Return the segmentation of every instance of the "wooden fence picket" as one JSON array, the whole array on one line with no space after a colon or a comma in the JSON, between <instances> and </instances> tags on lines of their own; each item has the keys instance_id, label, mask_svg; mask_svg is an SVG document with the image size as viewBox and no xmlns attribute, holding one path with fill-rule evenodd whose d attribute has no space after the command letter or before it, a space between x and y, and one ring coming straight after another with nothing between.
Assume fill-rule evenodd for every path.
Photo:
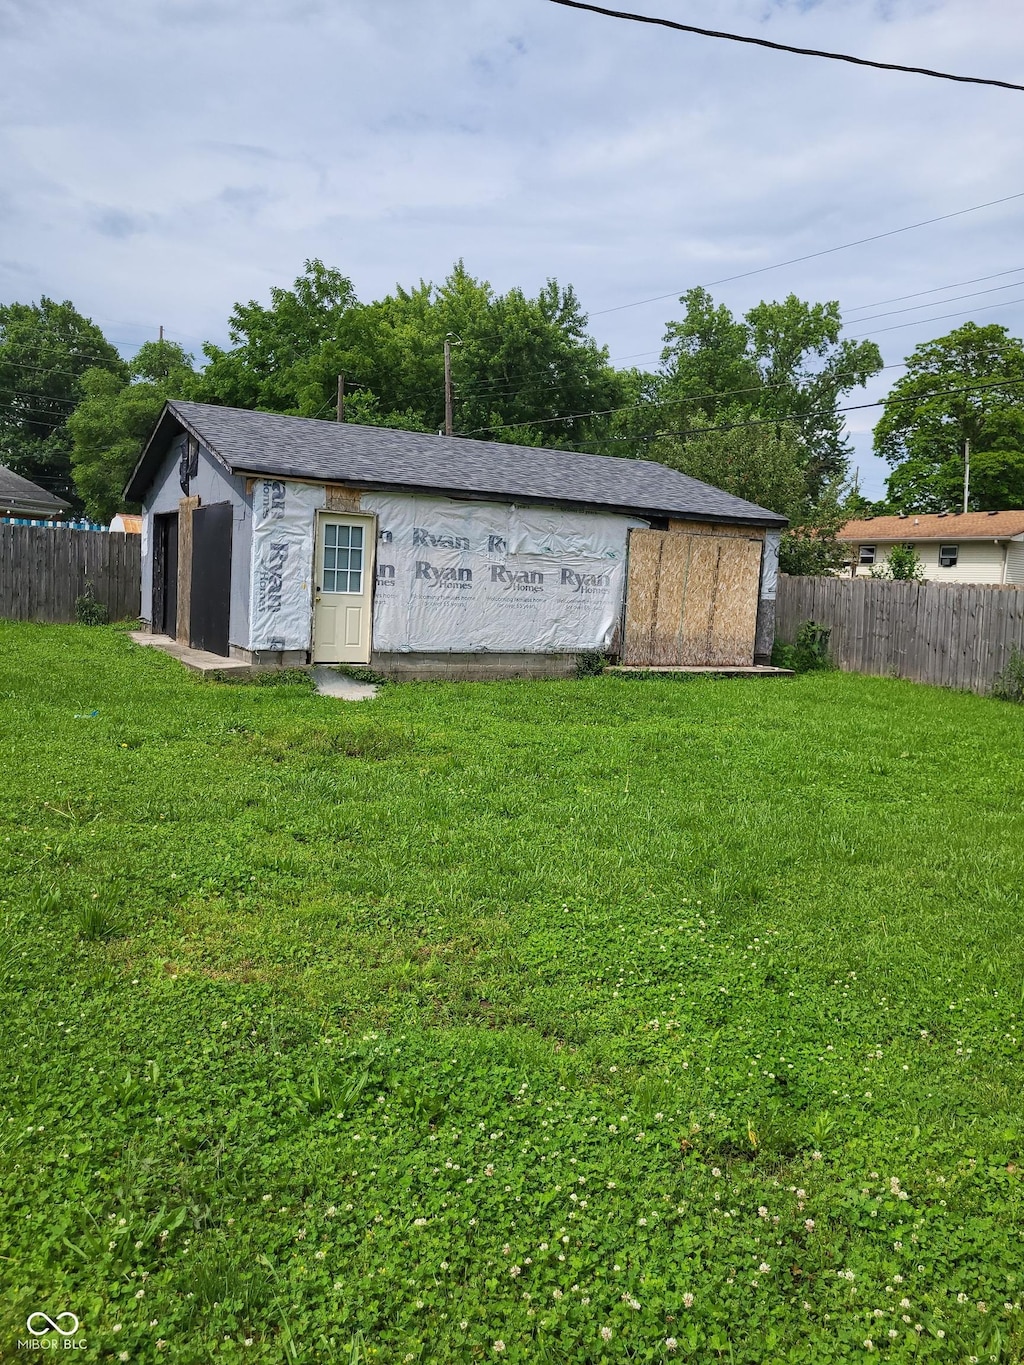
<instances>
[{"instance_id":1,"label":"wooden fence picket","mask_svg":"<svg viewBox=\"0 0 1024 1365\"><path fill-rule=\"evenodd\" d=\"M777 605L777 637L792 644L801 623L812 620L831 629L830 651L839 668L882 676L893 676L987 694L1015 648L1024 652L1024 588L968 584L892 582L867 578L795 577L780 574Z\"/></svg>"},{"instance_id":2,"label":"wooden fence picket","mask_svg":"<svg viewBox=\"0 0 1024 1365\"><path fill-rule=\"evenodd\" d=\"M111 621L137 618L141 607L141 536L52 527L38 527L0 523L0 618L69 624L76 620L75 599L85 594L90 584L97 601L106 607Z\"/></svg>"}]
</instances>

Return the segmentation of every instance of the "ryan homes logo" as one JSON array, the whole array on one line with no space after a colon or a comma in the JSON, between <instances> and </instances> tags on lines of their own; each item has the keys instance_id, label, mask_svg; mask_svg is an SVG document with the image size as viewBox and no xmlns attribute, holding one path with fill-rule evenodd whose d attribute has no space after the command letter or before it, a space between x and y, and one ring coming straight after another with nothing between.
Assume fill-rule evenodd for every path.
<instances>
[{"instance_id":1,"label":"ryan homes logo","mask_svg":"<svg viewBox=\"0 0 1024 1365\"><path fill-rule=\"evenodd\" d=\"M469 537L446 535L435 535L425 528L413 527L413 547L425 547L467 551L471 550Z\"/></svg>"},{"instance_id":2,"label":"ryan homes logo","mask_svg":"<svg viewBox=\"0 0 1024 1365\"><path fill-rule=\"evenodd\" d=\"M285 484L280 481L265 480L262 484L262 516L264 521L283 518L285 511Z\"/></svg>"},{"instance_id":3,"label":"ryan homes logo","mask_svg":"<svg viewBox=\"0 0 1024 1365\"><path fill-rule=\"evenodd\" d=\"M611 578L610 574L590 573L579 573L570 569L562 568L560 576L561 587L568 587L571 593L586 596L607 596L611 587Z\"/></svg>"},{"instance_id":4,"label":"ryan homes logo","mask_svg":"<svg viewBox=\"0 0 1024 1365\"><path fill-rule=\"evenodd\" d=\"M269 615L277 615L281 612L284 581L284 575L289 555L289 545L286 541L270 543L260 561L259 572L258 610Z\"/></svg>"},{"instance_id":5,"label":"ryan homes logo","mask_svg":"<svg viewBox=\"0 0 1024 1365\"><path fill-rule=\"evenodd\" d=\"M465 590L471 587L473 579L473 570L466 568L449 566L443 567L436 566L427 561L416 561L415 579L433 587L439 587L444 590Z\"/></svg>"},{"instance_id":6,"label":"ryan homes logo","mask_svg":"<svg viewBox=\"0 0 1024 1365\"><path fill-rule=\"evenodd\" d=\"M544 574L536 571L516 571L501 565L492 565L490 569L490 582L500 586L507 592L543 593L544 589Z\"/></svg>"}]
</instances>

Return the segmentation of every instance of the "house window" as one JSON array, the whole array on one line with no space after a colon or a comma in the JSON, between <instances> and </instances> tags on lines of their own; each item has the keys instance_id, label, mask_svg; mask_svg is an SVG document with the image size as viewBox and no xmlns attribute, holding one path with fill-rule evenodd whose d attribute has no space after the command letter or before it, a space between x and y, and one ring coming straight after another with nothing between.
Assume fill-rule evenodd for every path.
<instances>
[{"instance_id":1,"label":"house window","mask_svg":"<svg viewBox=\"0 0 1024 1365\"><path fill-rule=\"evenodd\" d=\"M941 545L939 551L939 566L945 568L951 568L956 567L958 560L958 546L954 545Z\"/></svg>"},{"instance_id":2,"label":"house window","mask_svg":"<svg viewBox=\"0 0 1024 1365\"><path fill-rule=\"evenodd\" d=\"M859 564L863 566L869 566L874 565L876 557L876 547L873 545L861 545L859 548Z\"/></svg>"}]
</instances>

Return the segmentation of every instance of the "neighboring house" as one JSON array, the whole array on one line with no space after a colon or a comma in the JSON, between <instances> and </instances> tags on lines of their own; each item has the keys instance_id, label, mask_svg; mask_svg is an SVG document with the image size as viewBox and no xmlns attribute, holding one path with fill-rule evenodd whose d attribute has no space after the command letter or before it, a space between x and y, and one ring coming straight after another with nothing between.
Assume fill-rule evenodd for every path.
<instances>
[{"instance_id":1,"label":"neighboring house","mask_svg":"<svg viewBox=\"0 0 1024 1365\"><path fill-rule=\"evenodd\" d=\"M273 667L311 662L371 664L382 671L422 676L552 675L571 671L579 653L603 651L642 666L747 666L771 653L781 517L657 463L290 417L186 402L168 402L124 491L127 501L142 503L142 614L152 631L213 653Z\"/></svg>"},{"instance_id":2,"label":"neighboring house","mask_svg":"<svg viewBox=\"0 0 1024 1365\"><path fill-rule=\"evenodd\" d=\"M881 569L894 545L912 545L920 557L926 581L1024 586L1024 510L1017 511L922 514L883 516L847 522L837 539L851 550L846 569L851 576L870 576L873 570Z\"/></svg>"},{"instance_id":3,"label":"neighboring house","mask_svg":"<svg viewBox=\"0 0 1024 1365\"><path fill-rule=\"evenodd\" d=\"M0 516L31 519L60 517L70 509L70 504L50 493L41 487L4 466L0 466Z\"/></svg>"}]
</instances>

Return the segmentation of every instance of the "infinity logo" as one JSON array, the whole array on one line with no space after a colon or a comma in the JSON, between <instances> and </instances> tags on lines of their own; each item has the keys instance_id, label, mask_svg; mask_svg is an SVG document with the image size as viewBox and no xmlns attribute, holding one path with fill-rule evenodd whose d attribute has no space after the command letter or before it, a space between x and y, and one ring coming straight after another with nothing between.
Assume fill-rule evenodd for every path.
<instances>
[{"instance_id":1,"label":"infinity logo","mask_svg":"<svg viewBox=\"0 0 1024 1365\"><path fill-rule=\"evenodd\" d=\"M64 1337L72 1336L79 1330L80 1322L76 1315L70 1312L59 1313L55 1319L42 1312L35 1312L27 1318L26 1326L29 1332L35 1336L41 1336L55 1330ZM66 1327L60 1325L68 1319L73 1326ZM40 1327L32 1325L41 1321L44 1325Z\"/></svg>"}]
</instances>

